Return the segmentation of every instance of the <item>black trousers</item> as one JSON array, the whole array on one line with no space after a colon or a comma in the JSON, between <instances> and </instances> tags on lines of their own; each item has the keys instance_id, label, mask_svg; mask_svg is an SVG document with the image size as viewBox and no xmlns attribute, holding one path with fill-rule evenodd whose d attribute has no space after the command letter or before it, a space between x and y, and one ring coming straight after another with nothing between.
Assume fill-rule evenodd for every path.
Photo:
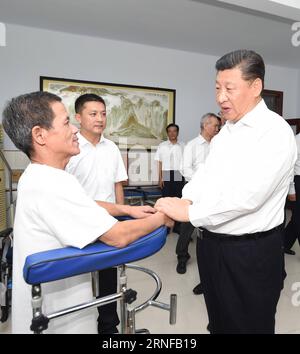
<instances>
[{"instance_id":1,"label":"black trousers","mask_svg":"<svg viewBox=\"0 0 300 354\"><path fill-rule=\"evenodd\" d=\"M296 200L293 204L292 211L292 216L290 221L285 229L284 242L285 249L291 249L295 242L297 238L300 245L300 176L295 176L294 178L296 194Z\"/></svg>"},{"instance_id":2,"label":"black trousers","mask_svg":"<svg viewBox=\"0 0 300 354\"><path fill-rule=\"evenodd\" d=\"M162 197L176 197L181 198L182 196L182 190L184 186L185 182L184 178L180 173L179 171L169 170L171 171L162 171L163 175L164 185L162 189ZM180 227L180 223L179 222L175 222L174 229L175 232L179 232Z\"/></svg>"},{"instance_id":3,"label":"black trousers","mask_svg":"<svg viewBox=\"0 0 300 354\"><path fill-rule=\"evenodd\" d=\"M184 177L179 173L181 172L177 171L172 170L170 171L162 171L164 183L164 187L162 189L162 196L165 197L176 197L181 198L182 196L182 191L184 184Z\"/></svg>"},{"instance_id":4,"label":"black trousers","mask_svg":"<svg viewBox=\"0 0 300 354\"><path fill-rule=\"evenodd\" d=\"M117 302L113 302L103 306L99 306L98 309L99 316L98 317L98 333L104 334L108 334L117 332L117 326L120 324L117 312ZM117 268L110 268L99 271L99 295L97 298L113 294L117 292Z\"/></svg>"},{"instance_id":5,"label":"black trousers","mask_svg":"<svg viewBox=\"0 0 300 354\"><path fill-rule=\"evenodd\" d=\"M200 281L201 282L200 264L200 259L199 261L200 253L200 249L199 249L201 246L201 241L200 237L197 237L196 250L197 264L198 270Z\"/></svg>"},{"instance_id":6,"label":"black trousers","mask_svg":"<svg viewBox=\"0 0 300 354\"><path fill-rule=\"evenodd\" d=\"M282 230L277 230L266 236L257 239L235 240L227 240L219 239L212 236L217 235L204 230L203 238L199 240L197 251L201 278L208 315L211 333L253 334L258 333L272 334L275 330L275 317L276 309L284 279L284 260Z\"/></svg>"},{"instance_id":7,"label":"black trousers","mask_svg":"<svg viewBox=\"0 0 300 354\"><path fill-rule=\"evenodd\" d=\"M178 260L187 261L189 257L188 249L191 238L192 235L195 228L190 222L182 222L180 226L180 232L176 247L176 255L177 253Z\"/></svg>"}]
</instances>

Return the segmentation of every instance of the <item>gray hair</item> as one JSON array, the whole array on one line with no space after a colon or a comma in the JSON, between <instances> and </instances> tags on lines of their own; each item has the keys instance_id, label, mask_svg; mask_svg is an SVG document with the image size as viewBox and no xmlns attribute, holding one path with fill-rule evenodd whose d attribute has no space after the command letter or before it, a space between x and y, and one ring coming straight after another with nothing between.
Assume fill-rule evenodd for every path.
<instances>
[{"instance_id":1,"label":"gray hair","mask_svg":"<svg viewBox=\"0 0 300 354\"><path fill-rule=\"evenodd\" d=\"M12 99L7 104L3 112L3 119L2 123L5 131L17 148L22 151L30 158L33 152L32 135L32 130L34 126L39 126L48 129L52 128L52 123L54 118L54 114L50 104L57 102L61 102L61 98L51 93L38 91L36 92L25 94Z\"/></svg>"},{"instance_id":2,"label":"gray hair","mask_svg":"<svg viewBox=\"0 0 300 354\"><path fill-rule=\"evenodd\" d=\"M205 114L201 117L200 126L201 130L203 130L205 122L206 124L208 120L212 117L216 118L216 119L220 120L220 116L219 118L216 114L210 112Z\"/></svg>"}]
</instances>

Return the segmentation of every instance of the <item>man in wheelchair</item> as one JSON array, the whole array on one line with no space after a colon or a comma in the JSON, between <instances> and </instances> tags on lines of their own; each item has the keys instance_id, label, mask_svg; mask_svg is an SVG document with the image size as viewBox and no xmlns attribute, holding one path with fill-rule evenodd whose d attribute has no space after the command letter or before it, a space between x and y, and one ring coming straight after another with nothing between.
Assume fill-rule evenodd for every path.
<instances>
[{"instance_id":1,"label":"man in wheelchair","mask_svg":"<svg viewBox=\"0 0 300 354\"><path fill-rule=\"evenodd\" d=\"M15 218L14 231L13 266L12 323L12 333L29 333L31 317L31 288L24 280L22 276L24 262L28 255L39 252L69 246L81 248L99 239L106 244L117 247L123 247L162 225L172 226L174 221L149 206L134 207L103 202L94 201L88 197L75 177L64 171L66 165L71 157L79 153L77 134L78 129L71 124L65 108L58 96L45 92L35 92L16 97L9 102L4 109L2 122L4 129L15 145L30 158L31 163L24 172L18 184L18 199ZM44 306L47 312L53 311L57 302L64 306L70 306L87 300L92 296L91 277L89 273L45 284L43 288ZM77 313L58 319L49 325L48 333L97 333L97 311L90 309L79 315ZM114 216L128 215L136 219L119 222Z\"/></svg>"}]
</instances>

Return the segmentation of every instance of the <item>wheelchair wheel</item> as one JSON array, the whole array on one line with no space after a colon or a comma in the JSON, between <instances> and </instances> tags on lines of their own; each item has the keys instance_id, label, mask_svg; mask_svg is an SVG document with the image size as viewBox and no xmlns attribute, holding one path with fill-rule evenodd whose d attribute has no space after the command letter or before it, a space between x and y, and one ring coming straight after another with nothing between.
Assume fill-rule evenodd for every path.
<instances>
[{"instance_id":1,"label":"wheelchair wheel","mask_svg":"<svg viewBox=\"0 0 300 354\"><path fill-rule=\"evenodd\" d=\"M7 288L9 289L6 289L5 298L5 304L2 304L1 309L1 315L0 322L2 322L2 323L7 321L9 315L11 300L11 288Z\"/></svg>"},{"instance_id":2,"label":"wheelchair wheel","mask_svg":"<svg viewBox=\"0 0 300 354\"><path fill-rule=\"evenodd\" d=\"M0 315L0 322L6 322L9 316L10 310L11 300L12 284L11 279L12 281L12 245L10 236L12 232L12 228L9 228L0 233L1 239L3 236L2 243L1 251L0 276L0 280L1 284L0 291L1 298L0 305L1 310Z\"/></svg>"},{"instance_id":3,"label":"wheelchair wheel","mask_svg":"<svg viewBox=\"0 0 300 354\"><path fill-rule=\"evenodd\" d=\"M0 320L2 323L7 321L9 313L9 307L7 306L1 306L1 318Z\"/></svg>"}]
</instances>

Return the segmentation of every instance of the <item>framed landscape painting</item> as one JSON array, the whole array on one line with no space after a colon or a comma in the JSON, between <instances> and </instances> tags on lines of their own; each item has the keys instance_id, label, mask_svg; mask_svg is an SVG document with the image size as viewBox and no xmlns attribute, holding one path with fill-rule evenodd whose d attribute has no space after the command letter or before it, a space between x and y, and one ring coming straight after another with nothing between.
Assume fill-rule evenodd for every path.
<instances>
[{"instance_id":1,"label":"framed landscape painting","mask_svg":"<svg viewBox=\"0 0 300 354\"><path fill-rule=\"evenodd\" d=\"M166 131L166 126L175 121L175 99L176 91L172 89L159 88L98 82L67 79L48 77L42 76L40 79L40 90L50 92L60 96L68 111L72 124L79 125L75 119L74 104L77 97L86 93L93 93L102 97L106 101L107 117L107 125L105 131L105 137L115 142L122 149L129 148L135 146L141 146L147 149L155 148L162 140L167 140Z\"/></svg>"}]
</instances>

